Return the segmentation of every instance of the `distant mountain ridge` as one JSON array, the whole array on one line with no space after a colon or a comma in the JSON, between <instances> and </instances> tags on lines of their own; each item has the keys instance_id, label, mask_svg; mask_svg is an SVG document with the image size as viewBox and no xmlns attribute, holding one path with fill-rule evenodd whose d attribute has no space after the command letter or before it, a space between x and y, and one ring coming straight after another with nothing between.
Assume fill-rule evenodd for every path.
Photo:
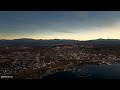
<instances>
[{"instance_id":1,"label":"distant mountain ridge","mask_svg":"<svg viewBox=\"0 0 120 90\"><path fill-rule=\"evenodd\" d=\"M16 45L23 44L28 44L41 45L45 45L58 44L73 44L79 42L78 40L74 40L62 39L45 39L47 40L42 39L38 39L26 38L19 38L21 39L7 40L0 40L0 45L7 45L7 44L11 45L15 45L18 44Z\"/></svg>"},{"instance_id":2,"label":"distant mountain ridge","mask_svg":"<svg viewBox=\"0 0 120 90\"><path fill-rule=\"evenodd\" d=\"M96 44L120 44L120 39L97 39L95 40L90 40L86 41L87 43Z\"/></svg>"},{"instance_id":3,"label":"distant mountain ridge","mask_svg":"<svg viewBox=\"0 0 120 90\"><path fill-rule=\"evenodd\" d=\"M120 39L100 39L102 38L98 39L85 41L74 40L68 39L39 39L25 38L20 38L20 39L6 40L5 39L1 40L0 41L0 45L14 45L18 44L16 45L23 44L29 44L40 45L44 45L59 44L72 44L79 43L94 44L120 44Z\"/></svg>"}]
</instances>

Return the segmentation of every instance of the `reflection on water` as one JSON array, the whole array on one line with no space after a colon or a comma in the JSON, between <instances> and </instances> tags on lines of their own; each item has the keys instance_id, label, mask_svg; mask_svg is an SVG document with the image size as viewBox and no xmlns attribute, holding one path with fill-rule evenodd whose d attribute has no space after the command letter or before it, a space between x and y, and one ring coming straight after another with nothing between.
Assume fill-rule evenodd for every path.
<instances>
[{"instance_id":1,"label":"reflection on water","mask_svg":"<svg viewBox=\"0 0 120 90\"><path fill-rule=\"evenodd\" d=\"M90 64L92 65L83 65L73 69L72 71L58 72L47 76L42 79L120 79L120 64L105 65L101 65L101 66Z\"/></svg>"}]
</instances>

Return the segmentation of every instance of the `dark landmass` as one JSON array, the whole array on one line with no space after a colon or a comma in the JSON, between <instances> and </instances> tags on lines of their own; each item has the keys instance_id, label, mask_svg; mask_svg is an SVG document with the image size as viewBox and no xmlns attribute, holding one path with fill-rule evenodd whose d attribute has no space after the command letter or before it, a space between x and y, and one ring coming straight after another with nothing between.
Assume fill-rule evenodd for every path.
<instances>
[{"instance_id":1,"label":"dark landmass","mask_svg":"<svg viewBox=\"0 0 120 90\"><path fill-rule=\"evenodd\" d=\"M118 39L98 39L94 40L82 41L77 40L63 39L45 39L47 40L41 39L39 39L35 40L37 39L27 38L22 38L20 39L6 40L0 40L0 45L46 45L61 44L74 44L78 43L93 44L98 44L111 45L115 45L120 44L120 40Z\"/></svg>"},{"instance_id":2,"label":"dark landmass","mask_svg":"<svg viewBox=\"0 0 120 90\"><path fill-rule=\"evenodd\" d=\"M39 39L41 40L31 39L24 38L20 39L8 40L0 40L0 45L42 45L40 46L44 45L48 45L59 44L72 44L80 42L77 40L73 40L59 39L55 39L45 40Z\"/></svg>"}]
</instances>

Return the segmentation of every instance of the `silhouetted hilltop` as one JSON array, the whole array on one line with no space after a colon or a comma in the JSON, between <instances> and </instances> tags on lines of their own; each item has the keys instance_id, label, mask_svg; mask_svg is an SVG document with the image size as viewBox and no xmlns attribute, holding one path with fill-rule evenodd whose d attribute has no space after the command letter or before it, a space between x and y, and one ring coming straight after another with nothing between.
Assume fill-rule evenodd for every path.
<instances>
[{"instance_id":1,"label":"silhouetted hilltop","mask_svg":"<svg viewBox=\"0 0 120 90\"><path fill-rule=\"evenodd\" d=\"M18 39L13 39L16 40L34 40L36 39L28 38L22 38Z\"/></svg>"},{"instance_id":2,"label":"silhouetted hilltop","mask_svg":"<svg viewBox=\"0 0 120 90\"><path fill-rule=\"evenodd\" d=\"M95 40L88 40L87 43L98 44L120 44L120 40L118 39L97 39Z\"/></svg>"}]
</instances>

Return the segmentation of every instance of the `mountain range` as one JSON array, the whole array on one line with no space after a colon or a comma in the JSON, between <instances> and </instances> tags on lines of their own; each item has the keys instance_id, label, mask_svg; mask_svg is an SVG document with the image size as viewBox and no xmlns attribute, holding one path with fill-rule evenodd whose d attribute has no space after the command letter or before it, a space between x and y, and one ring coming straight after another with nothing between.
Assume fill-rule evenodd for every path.
<instances>
[{"instance_id":1,"label":"mountain range","mask_svg":"<svg viewBox=\"0 0 120 90\"><path fill-rule=\"evenodd\" d=\"M22 44L26 44L30 45L28 44L32 45L30 44L37 45L45 45L58 44L72 44L80 42L78 40L74 40L60 39L51 39L47 40L46 38L46 40L42 39L36 40L37 39L25 38L20 38L20 39L6 40L0 40L0 45L14 45L18 44L17 45Z\"/></svg>"},{"instance_id":2,"label":"mountain range","mask_svg":"<svg viewBox=\"0 0 120 90\"><path fill-rule=\"evenodd\" d=\"M38 39L38 40L30 38L20 38L20 39L6 40L5 39L3 40L4 39L0 40L0 45L14 45L18 44L16 45L23 44L31 44L40 45L44 45L59 44L71 44L80 43L95 44L120 44L120 40L118 39L100 39L102 38L98 39L85 41L74 40L66 39Z\"/></svg>"}]
</instances>

